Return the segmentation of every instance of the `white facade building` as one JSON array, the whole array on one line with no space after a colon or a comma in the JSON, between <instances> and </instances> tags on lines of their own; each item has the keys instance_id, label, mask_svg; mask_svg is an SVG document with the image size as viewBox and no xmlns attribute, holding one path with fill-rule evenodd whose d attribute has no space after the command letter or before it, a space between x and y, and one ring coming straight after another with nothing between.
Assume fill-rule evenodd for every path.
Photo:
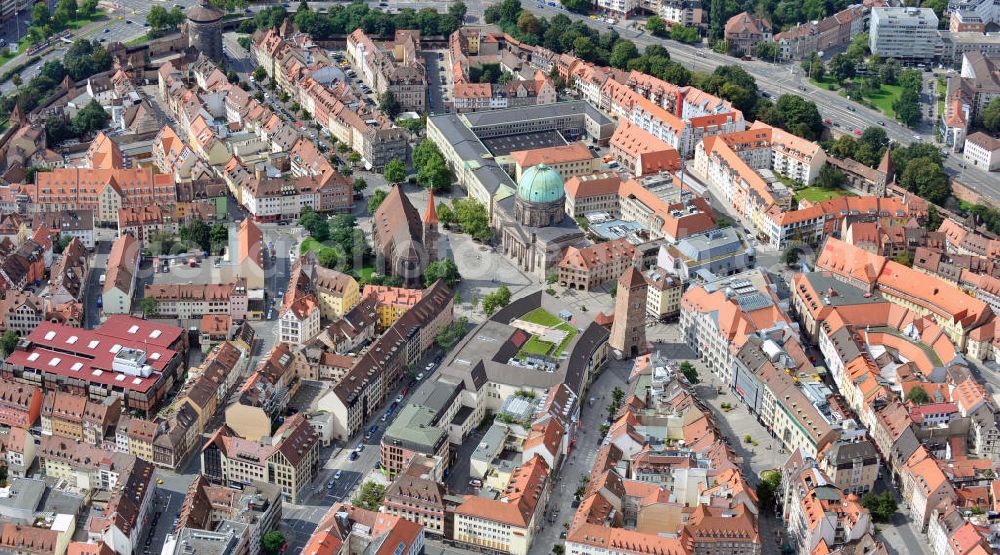
<instances>
[{"instance_id":1,"label":"white facade building","mask_svg":"<svg viewBox=\"0 0 1000 555\"><path fill-rule=\"evenodd\" d=\"M939 40L937 31L939 22L938 17L931 8L901 7L881 7L871 9L869 44L872 54L887 58L929 60L934 58Z\"/></svg>"}]
</instances>

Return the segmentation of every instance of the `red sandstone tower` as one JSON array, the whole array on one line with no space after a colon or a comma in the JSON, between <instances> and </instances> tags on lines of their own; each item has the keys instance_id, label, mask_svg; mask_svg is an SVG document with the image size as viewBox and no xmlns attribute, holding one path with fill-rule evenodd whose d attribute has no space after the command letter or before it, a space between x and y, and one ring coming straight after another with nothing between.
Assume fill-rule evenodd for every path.
<instances>
[{"instance_id":1,"label":"red sandstone tower","mask_svg":"<svg viewBox=\"0 0 1000 555\"><path fill-rule=\"evenodd\" d=\"M618 280L614 317L610 335L609 344L622 358L632 358L645 353L647 349L645 330L645 319L647 295L647 283L641 272L634 267L630 267Z\"/></svg>"}]
</instances>

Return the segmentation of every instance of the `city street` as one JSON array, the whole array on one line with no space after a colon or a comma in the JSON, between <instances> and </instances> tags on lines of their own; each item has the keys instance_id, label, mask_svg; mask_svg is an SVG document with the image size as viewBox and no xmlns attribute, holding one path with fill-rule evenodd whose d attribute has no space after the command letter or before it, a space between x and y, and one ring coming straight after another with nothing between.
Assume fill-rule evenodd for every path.
<instances>
[{"instance_id":1,"label":"city street","mask_svg":"<svg viewBox=\"0 0 1000 555\"><path fill-rule=\"evenodd\" d=\"M574 510L571 505L582 477L590 476L600 441L600 429L607 416L607 407L611 400L611 392L616 386L627 392L628 387L626 381L632 368L632 361L610 361L608 368L595 380L588 395L595 398L593 406L581 402L581 422L578 436L574 438L577 442L577 447L565 459L551 487L549 501L545 515L557 510L558 516L554 524L544 519L528 553L534 555L545 555L551 552L552 546L560 542L560 534L566 530L566 524L571 520Z\"/></svg>"},{"instance_id":2,"label":"city street","mask_svg":"<svg viewBox=\"0 0 1000 555\"><path fill-rule=\"evenodd\" d=\"M380 461L380 444L382 435L392 420L382 421L382 416L401 392L405 384L400 384L392 390L386 401L364 426L365 432L354 438L345 445L322 448L320 455L321 466L306 498L304 503L296 504L284 503L285 517L282 522L282 529L289 543L289 553L299 553L318 523L329 507L338 502L349 501L365 481L374 480L385 485L389 484L377 468ZM421 368L436 356L433 350L416 364ZM351 461L350 456L360 445L361 449L356 460ZM377 431L366 439L367 430L377 425ZM409 385L409 396L417 386L415 382ZM333 478L338 471L342 473L339 478ZM407 402L405 397L398 408Z\"/></svg>"}]
</instances>

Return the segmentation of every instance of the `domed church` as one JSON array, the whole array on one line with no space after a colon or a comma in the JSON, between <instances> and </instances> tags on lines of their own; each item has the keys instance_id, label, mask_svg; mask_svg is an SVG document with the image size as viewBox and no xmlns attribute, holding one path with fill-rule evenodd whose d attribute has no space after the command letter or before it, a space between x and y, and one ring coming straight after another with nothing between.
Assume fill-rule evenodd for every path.
<instances>
[{"instance_id":1,"label":"domed church","mask_svg":"<svg viewBox=\"0 0 1000 555\"><path fill-rule=\"evenodd\" d=\"M565 218L565 192L563 180L558 172L543 163L525 170L518 181L515 194L494 201L493 224L500 234L503 253L510 258L522 269L544 280L548 269L558 263L567 247L584 243L584 235L572 219Z\"/></svg>"}]
</instances>

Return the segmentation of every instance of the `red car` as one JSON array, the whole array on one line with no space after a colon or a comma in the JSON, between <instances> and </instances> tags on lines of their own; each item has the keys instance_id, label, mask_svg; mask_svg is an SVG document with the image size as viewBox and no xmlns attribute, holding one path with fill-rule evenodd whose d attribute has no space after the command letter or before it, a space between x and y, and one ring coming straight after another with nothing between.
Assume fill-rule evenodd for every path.
<instances>
[{"instance_id":1,"label":"red car","mask_svg":"<svg viewBox=\"0 0 1000 555\"><path fill-rule=\"evenodd\" d=\"M859 129L855 129L854 132L855 135L860 136L862 135L862 131Z\"/></svg>"},{"instance_id":2,"label":"red car","mask_svg":"<svg viewBox=\"0 0 1000 555\"><path fill-rule=\"evenodd\" d=\"M832 120L828 118L823 120L823 123L827 125L831 125L832 124Z\"/></svg>"}]
</instances>

